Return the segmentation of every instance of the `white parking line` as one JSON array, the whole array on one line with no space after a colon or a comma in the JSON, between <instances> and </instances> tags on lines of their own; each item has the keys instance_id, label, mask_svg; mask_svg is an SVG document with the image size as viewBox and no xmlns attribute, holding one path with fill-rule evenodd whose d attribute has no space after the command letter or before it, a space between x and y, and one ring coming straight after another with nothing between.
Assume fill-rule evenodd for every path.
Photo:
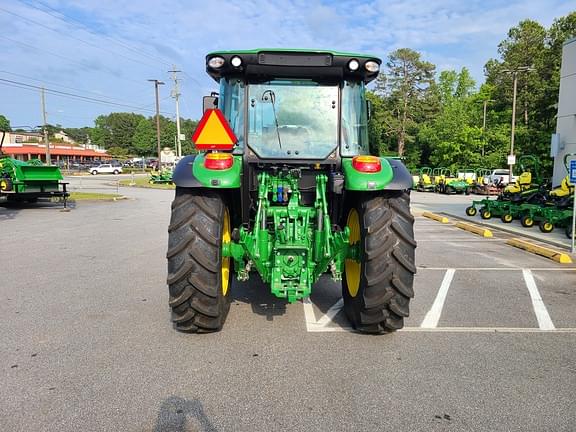
<instances>
[{"instance_id":1,"label":"white parking line","mask_svg":"<svg viewBox=\"0 0 576 432\"><path fill-rule=\"evenodd\" d=\"M324 316L320 318L317 322L317 324L323 327L324 327L334 319L334 318L343 307L344 303L343 299L340 299L338 302L331 307L329 309Z\"/></svg>"},{"instance_id":2,"label":"white parking line","mask_svg":"<svg viewBox=\"0 0 576 432\"><path fill-rule=\"evenodd\" d=\"M447 294L454 275L455 273L455 269L447 269L443 280L440 288L435 299L433 304L431 308L426 315L420 326L422 328L436 328L439 321L440 317Z\"/></svg>"},{"instance_id":3,"label":"white parking line","mask_svg":"<svg viewBox=\"0 0 576 432\"><path fill-rule=\"evenodd\" d=\"M318 320L317 320L314 312L313 305L309 297L303 300L303 303L307 332L335 332L344 331L349 332L353 330L351 327L330 327L328 326L343 307L343 299L337 300L339 301L327 310L329 311Z\"/></svg>"},{"instance_id":4,"label":"white parking line","mask_svg":"<svg viewBox=\"0 0 576 432\"><path fill-rule=\"evenodd\" d=\"M520 271L524 269L520 267L469 267L453 268L452 269L460 271ZM569 268L551 267L544 267L540 268L532 268L529 270L538 272L545 271L555 271L559 272L568 271L576 271L576 267ZM425 270L445 271L451 268L443 267L435 267L417 266L418 271Z\"/></svg>"},{"instance_id":5,"label":"white parking line","mask_svg":"<svg viewBox=\"0 0 576 432\"><path fill-rule=\"evenodd\" d=\"M540 329L543 330L554 330L555 327L552 321L536 285L532 272L528 269L523 269L522 273L531 297L532 303Z\"/></svg>"}]
</instances>

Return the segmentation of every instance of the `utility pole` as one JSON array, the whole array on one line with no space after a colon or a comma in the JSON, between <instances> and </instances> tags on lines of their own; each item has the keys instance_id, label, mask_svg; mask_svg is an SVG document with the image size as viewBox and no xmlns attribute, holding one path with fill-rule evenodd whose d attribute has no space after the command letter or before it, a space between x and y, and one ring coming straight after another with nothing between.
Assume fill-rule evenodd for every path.
<instances>
[{"instance_id":1,"label":"utility pole","mask_svg":"<svg viewBox=\"0 0 576 432\"><path fill-rule=\"evenodd\" d=\"M535 70L530 66L521 66L512 70L508 69L502 70L502 72L511 73L513 77L513 102L512 109L511 132L510 150L509 157L509 162L513 162L514 150L515 129L516 113L517 82L518 72L527 72ZM513 175L513 167L514 163L509 163L509 183L513 182L512 181Z\"/></svg>"},{"instance_id":2,"label":"utility pole","mask_svg":"<svg viewBox=\"0 0 576 432\"><path fill-rule=\"evenodd\" d=\"M47 165L51 166L51 161L50 146L48 137L47 124L47 116L45 104L45 90L43 86L41 89L41 99L43 118L43 128L44 140L46 148L45 150L46 160Z\"/></svg>"},{"instance_id":3,"label":"utility pole","mask_svg":"<svg viewBox=\"0 0 576 432\"><path fill-rule=\"evenodd\" d=\"M150 82L154 82L155 88L155 92L156 114L156 122L157 142L157 146L158 160L157 169L160 169L161 165L161 153L160 130L160 120L159 115L160 117L159 100L159 85L163 85L165 83L156 79L149 79Z\"/></svg>"},{"instance_id":4,"label":"utility pole","mask_svg":"<svg viewBox=\"0 0 576 432\"><path fill-rule=\"evenodd\" d=\"M175 100L176 108L176 117L177 137L176 154L179 158L182 156L181 141L180 114L179 116L179 96L181 95L179 92L179 80L176 74L181 71L176 69L176 65L173 65L173 69L167 72L172 73L172 79L174 82L174 88L172 92L172 96Z\"/></svg>"}]
</instances>

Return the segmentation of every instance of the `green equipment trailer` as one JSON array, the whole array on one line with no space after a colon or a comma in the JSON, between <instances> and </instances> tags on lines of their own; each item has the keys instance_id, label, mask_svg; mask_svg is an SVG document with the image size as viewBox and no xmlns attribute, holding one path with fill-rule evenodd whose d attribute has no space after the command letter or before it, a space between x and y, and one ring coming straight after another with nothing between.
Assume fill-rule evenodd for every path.
<instances>
[{"instance_id":1,"label":"green equipment trailer","mask_svg":"<svg viewBox=\"0 0 576 432\"><path fill-rule=\"evenodd\" d=\"M416 269L413 221L409 206L412 177L400 160L369 156L367 124L370 111L364 87L378 76L381 59L371 56L343 52L276 49L213 52L206 56L206 71L220 86L219 94L204 97L205 114L193 139L199 154L186 156L175 167L173 178L176 188L169 228L168 253L168 281L173 321L177 330L191 332L212 332L222 328L230 306L232 275L244 282L257 273L274 295L289 302L308 298L320 277L326 273L341 284L345 314L356 331L379 334L399 329L408 315ZM234 142L229 146L213 142L211 146L203 141L203 128L218 121L225 117L226 135Z\"/></svg>"},{"instance_id":2,"label":"green equipment trailer","mask_svg":"<svg viewBox=\"0 0 576 432\"><path fill-rule=\"evenodd\" d=\"M33 159L27 162L4 156L3 157L2 148L5 135L5 131L2 131L2 137L0 143L0 198L4 197L5 201L13 203L18 202L36 202L40 198L56 198L62 199L65 208L67 204L67 199L69 195L66 189L67 183L62 182L63 178L59 168L55 166L49 166L43 165L41 161Z\"/></svg>"}]
</instances>

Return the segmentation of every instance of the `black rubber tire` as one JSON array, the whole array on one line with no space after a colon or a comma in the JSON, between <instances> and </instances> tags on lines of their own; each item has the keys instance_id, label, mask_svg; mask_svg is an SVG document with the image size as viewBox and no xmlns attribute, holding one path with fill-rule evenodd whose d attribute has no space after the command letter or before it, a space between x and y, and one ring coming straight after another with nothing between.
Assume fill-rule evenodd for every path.
<instances>
[{"instance_id":1,"label":"black rubber tire","mask_svg":"<svg viewBox=\"0 0 576 432\"><path fill-rule=\"evenodd\" d=\"M545 233L549 233L553 231L554 229L554 228L553 224L547 221L544 220L539 222L539 228L541 232Z\"/></svg>"},{"instance_id":2,"label":"black rubber tire","mask_svg":"<svg viewBox=\"0 0 576 432\"><path fill-rule=\"evenodd\" d=\"M480 214L481 218L487 220L487 219L491 219L492 215L492 214L488 209L484 208L483 207L480 211Z\"/></svg>"},{"instance_id":3,"label":"black rubber tire","mask_svg":"<svg viewBox=\"0 0 576 432\"><path fill-rule=\"evenodd\" d=\"M513 218L511 214L509 213L504 213L501 217L501 221L504 223L511 223L513 220Z\"/></svg>"},{"instance_id":4,"label":"black rubber tire","mask_svg":"<svg viewBox=\"0 0 576 432\"><path fill-rule=\"evenodd\" d=\"M530 228L534 225L534 221L532 217L528 215L523 215L520 221L522 226L526 228Z\"/></svg>"},{"instance_id":5,"label":"black rubber tire","mask_svg":"<svg viewBox=\"0 0 576 432\"><path fill-rule=\"evenodd\" d=\"M3 191L11 191L13 188L13 183L11 179L9 178L2 178L0 179L1 185L0 190Z\"/></svg>"},{"instance_id":6,"label":"black rubber tire","mask_svg":"<svg viewBox=\"0 0 576 432\"><path fill-rule=\"evenodd\" d=\"M172 204L172 211L169 229L168 250L167 254L168 266L169 304L172 310L171 318L176 329L183 332L202 333L219 331L223 326L230 307L230 290L232 270L229 274L227 295L222 294L222 233L226 202L221 194L210 190L177 188L175 198Z\"/></svg>"},{"instance_id":7,"label":"black rubber tire","mask_svg":"<svg viewBox=\"0 0 576 432\"><path fill-rule=\"evenodd\" d=\"M477 209L473 206L468 206L465 211L466 215L471 216L475 216L477 213Z\"/></svg>"},{"instance_id":8,"label":"black rubber tire","mask_svg":"<svg viewBox=\"0 0 576 432\"><path fill-rule=\"evenodd\" d=\"M345 312L354 329L362 333L380 334L401 329L404 324L404 318L409 316L409 300L414 297L413 282L416 271L415 260L416 243L413 230L414 219L410 212L410 196L407 192L398 191L382 196L364 195L356 196L347 204L348 210L354 208L358 213L360 225L361 262L360 267L360 282L357 294L353 298L349 292L345 271L342 286Z\"/></svg>"},{"instance_id":9,"label":"black rubber tire","mask_svg":"<svg viewBox=\"0 0 576 432\"><path fill-rule=\"evenodd\" d=\"M119 173L119 171L118 170L114 170L113 173L114 175L118 175Z\"/></svg>"},{"instance_id":10,"label":"black rubber tire","mask_svg":"<svg viewBox=\"0 0 576 432\"><path fill-rule=\"evenodd\" d=\"M98 173L98 172L94 170L92 171L91 172L92 175L97 175Z\"/></svg>"}]
</instances>

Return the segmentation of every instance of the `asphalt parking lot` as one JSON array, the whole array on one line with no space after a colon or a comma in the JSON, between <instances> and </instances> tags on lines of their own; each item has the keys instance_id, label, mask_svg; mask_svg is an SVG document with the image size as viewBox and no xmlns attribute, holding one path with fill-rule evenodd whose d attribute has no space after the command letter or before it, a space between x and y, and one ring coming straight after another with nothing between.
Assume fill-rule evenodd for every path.
<instances>
[{"instance_id":1,"label":"asphalt parking lot","mask_svg":"<svg viewBox=\"0 0 576 432\"><path fill-rule=\"evenodd\" d=\"M257 280L233 285L234 302L222 333L192 336L174 332L169 320L165 256L171 191L121 188L130 200L96 203L79 203L68 213L51 206L0 207L0 224L2 235L2 276L0 284L0 431L420 431L574 431L576 422L576 265L562 265L505 245L506 233L488 239L420 217L416 217L417 259L416 295L404 330L384 336L365 336L351 332L340 310L340 287L326 278L315 287L310 302L288 304L269 295ZM103 179L92 179L94 189L110 187Z\"/></svg>"}]
</instances>

